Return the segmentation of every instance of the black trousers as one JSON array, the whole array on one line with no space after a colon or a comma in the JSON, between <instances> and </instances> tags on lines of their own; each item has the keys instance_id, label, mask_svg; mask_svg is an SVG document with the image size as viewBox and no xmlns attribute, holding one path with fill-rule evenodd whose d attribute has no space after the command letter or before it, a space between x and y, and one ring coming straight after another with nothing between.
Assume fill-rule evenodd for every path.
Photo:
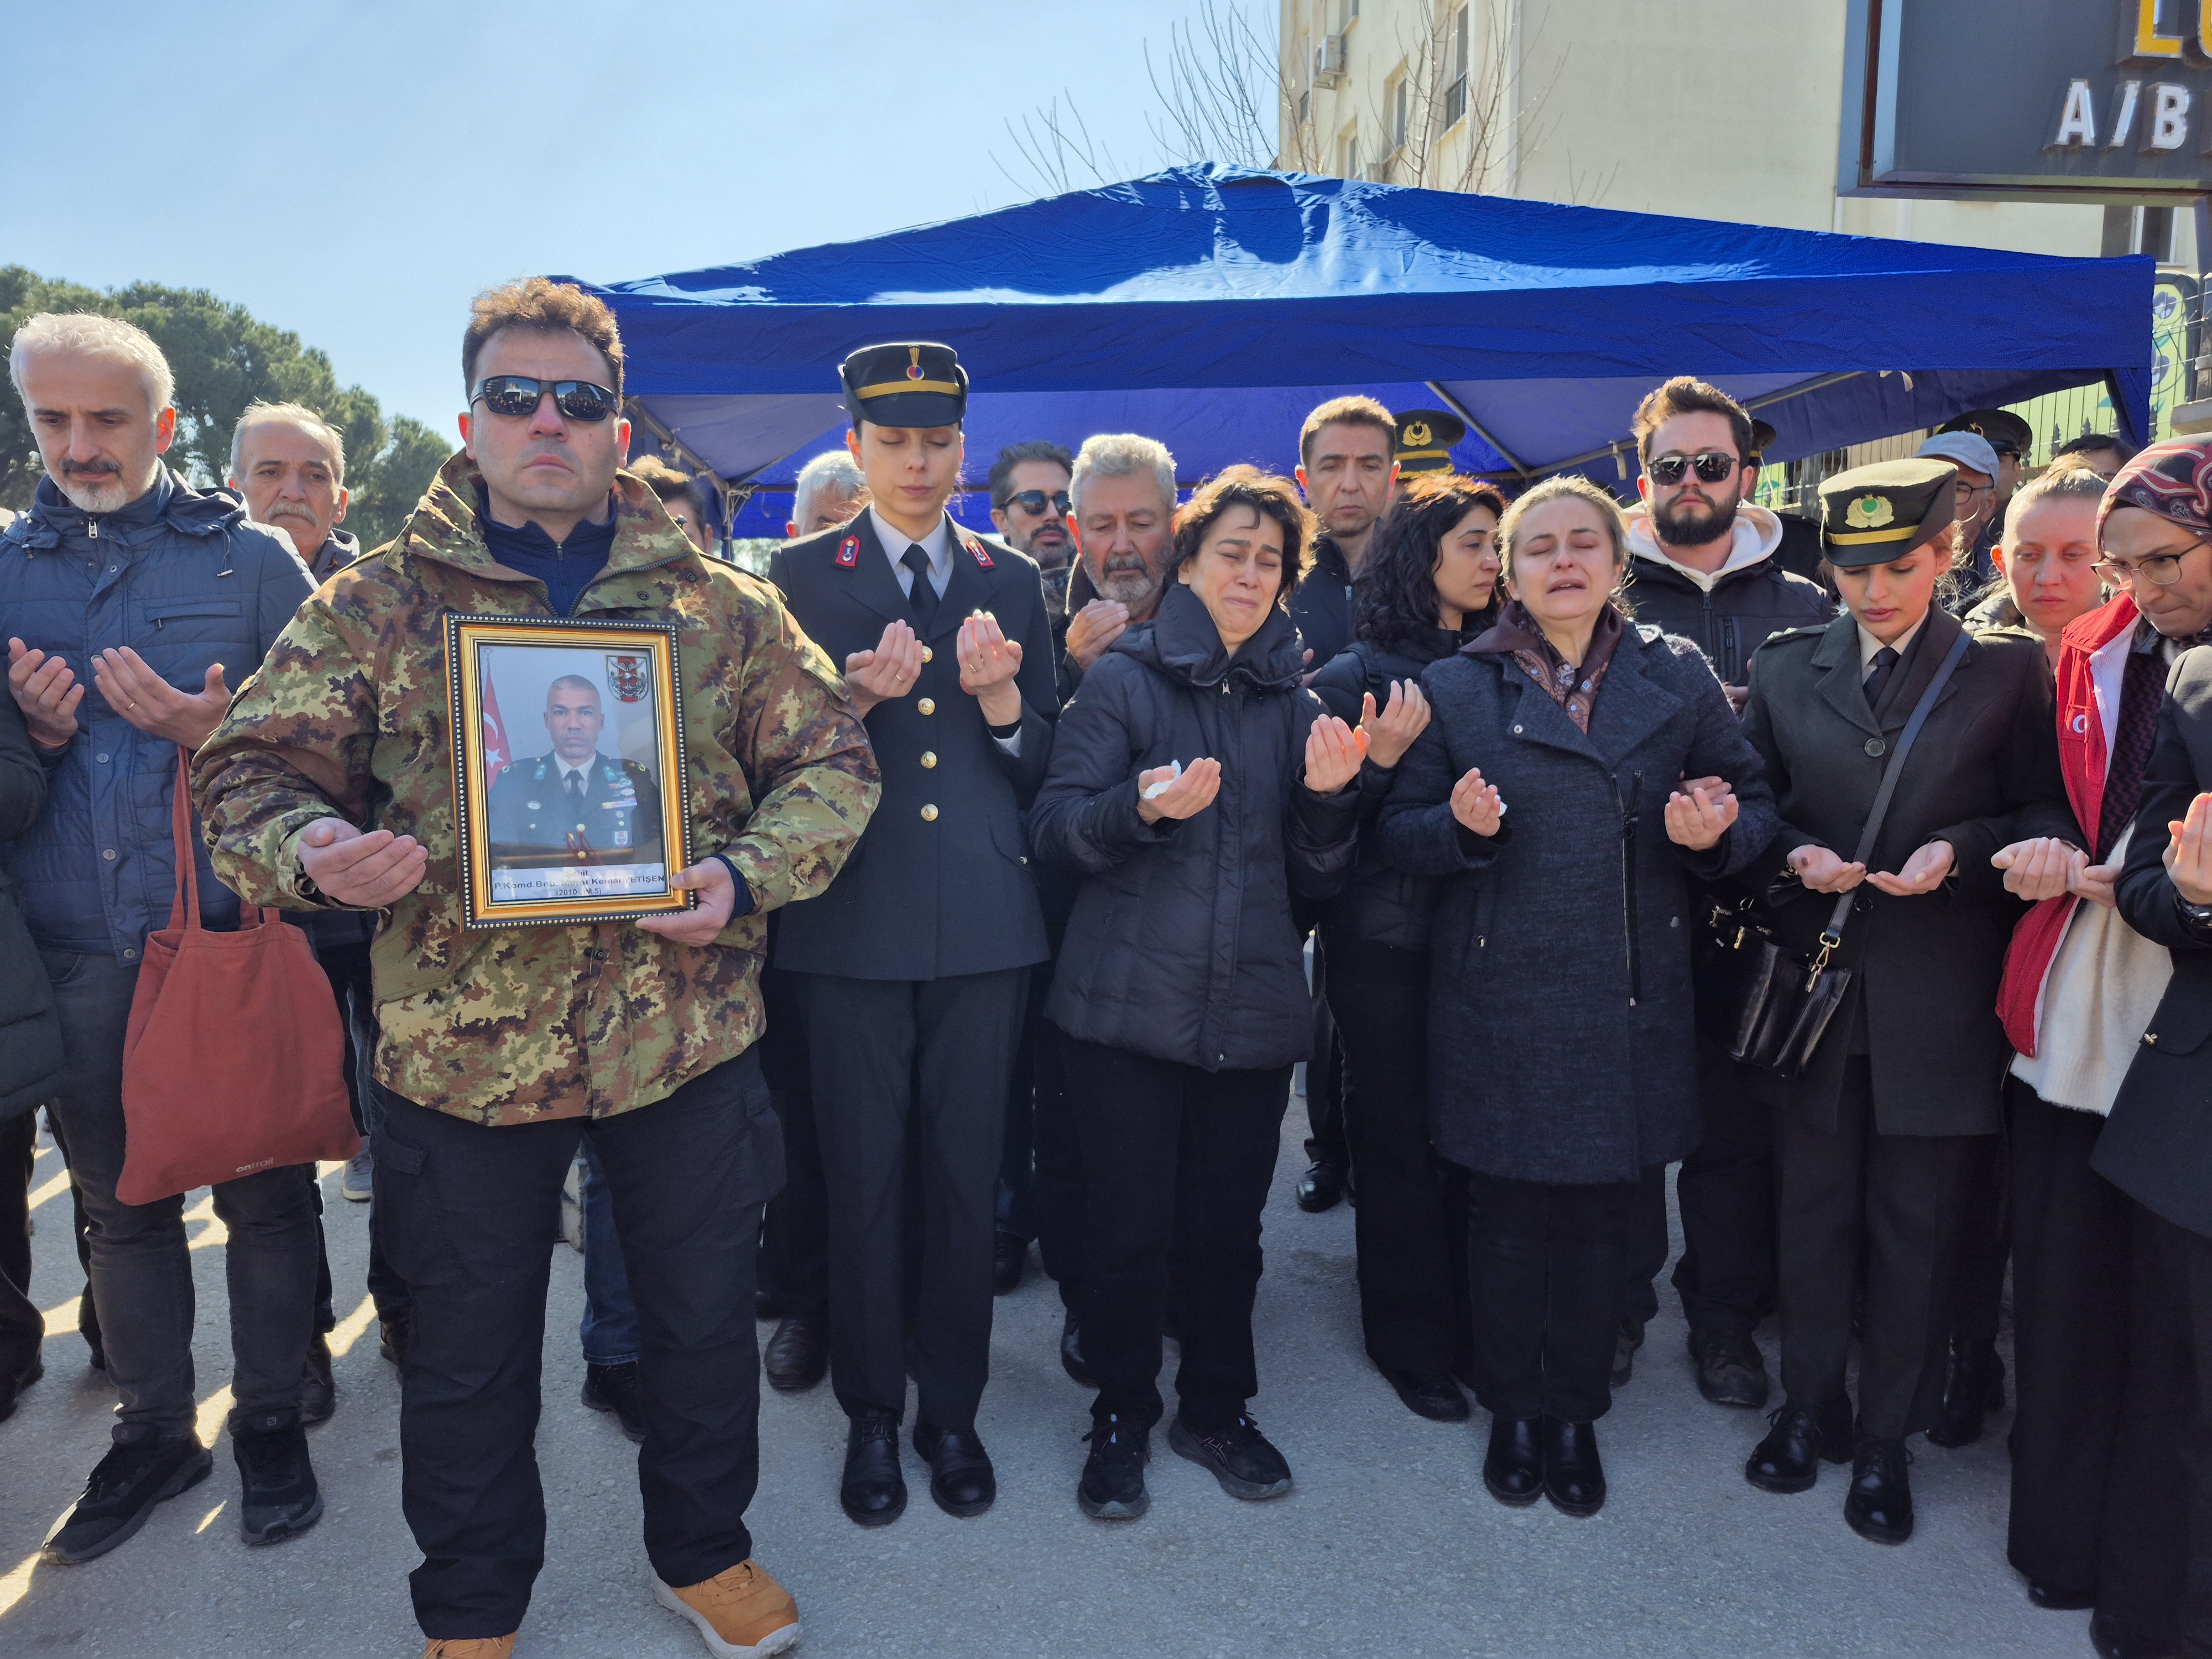
<instances>
[{"instance_id":1,"label":"black trousers","mask_svg":"<svg viewBox=\"0 0 2212 1659\"><path fill-rule=\"evenodd\" d=\"M1949 1336L1959 1340L1994 1342L1999 1333L2004 1276L2012 1251L2012 1225L2007 1176L2009 1167L1999 1137L1983 1137L1966 1156L1962 1171L1959 1204L1959 1239L1951 1278L1949 1298Z\"/></svg>"},{"instance_id":2,"label":"black trousers","mask_svg":"<svg viewBox=\"0 0 2212 1659\"><path fill-rule=\"evenodd\" d=\"M1072 1312L1080 1308L1082 1248L1086 1233L1085 1188L1076 1125L1068 1097L1063 1037L1056 1026L1041 1019L1035 1037L1034 1172L1032 1181L1032 1212L1042 1262L1048 1274L1056 1282L1065 1308Z\"/></svg>"},{"instance_id":3,"label":"black trousers","mask_svg":"<svg viewBox=\"0 0 2212 1659\"><path fill-rule=\"evenodd\" d=\"M1079 1316L1085 1357L1100 1382L1092 1414L1156 1424L1164 1409L1158 1387L1164 1324L1171 1305L1182 1355L1176 1381L1180 1415L1202 1431L1228 1426L1259 1390L1250 1320L1262 1267L1261 1217L1278 1155L1291 1067L1215 1072L1061 1036L1090 1207Z\"/></svg>"},{"instance_id":4,"label":"black trousers","mask_svg":"<svg viewBox=\"0 0 2212 1659\"><path fill-rule=\"evenodd\" d=\"M1777 1294L1773 1113L1752 1091L1753 1073L1702 1036L1698 1042L1702 1139L1677 1170L1675 1190L1685 1245L1672 1277L1691 1330L1729 1330L1748 1336L1776 1307Z\"/></svg>"},{"instance_id":5,"label":"black trousers","mask_svg":"<svg viewBox=\"0 0 2212 1659\"><path fill-rule=\"evenodd\" d=\"M343 1064L350 1111L356 1131L367 1139L373 1133L375 1106L371 1077L378 1027L368 942L318 947L316 958L330 981L339 1012L344 1045ZM379 1320L404 1319L408 1312L405 1285L386 1261L379 1238L372 1196L368 1223L368 1243L366 1284ZM337 1322L333 1288L323 1229L320 1185L315 1188L319 1256L316 1297L316 1330L328 1333Z\"/></svg>"},{"instance_id":6,"label":"black trousers","mask_svg":"<svg viewBox=\"0 0 2212 1659\"><path fill-rule=\"evenodd\" d=\"M2212 1242L2131 1203L2130 1301L2127 1383L2114 1447L2097 1589L2099 1618L2132 1650L2212 1656Z\"/></svg>"},{"instance_id":7,"label":"black trousers","mask_svg":"<svg viewBox=\"0 0 2212 1659\"><path fill-rule=\"evenodd\" d=\"M970 1433L987 1378L994 1299L991 1278L995 1187L1002 1149L1002 1117L1025 992L1025 968L923 981L873 981L813 974L796 974L809 1037L816 1115L826 1184L829 1223L829 1304L833 1388L848 1414L882 1412L902 1417L907 1388L906 1332L910 1304L915 1322L918 1418L944 1431ZM908 1263L909 1156L921 1214L919 1264ZM912 1294L907 1291L909 1266L919 1267Z\"/></svg>"},{"instance_id":8,"label":"black trousers","mask_svg":"<svg viewBox=\"0 0 2212 1659\"><path fill-rule=\"evenodd\" d=\"M38 1112L36 1108L0 1123L0 1401L12 1396L16 1381L39 1360L44 1330L43 1315L28 1296L32 1267L28 1200L35 1162Z\"/></svg>"},{"instance_id":9,"label":"black trousers","mask_svg":"<svg viewBox=\"0 0 2212 1659\"><path fill-rule=\"evenodd\" d=\"M1555 1185L1502 1177L1469 1170L1468 1176L1468 1283L1473 1328L1473 1381L1478 1401L1496 1418L1517 1420L1547 1416L1574 1423L1591 1423L1609 1411L1611 1366L1622 1309L1622 1289L1639 1203L1651 1182Z\"/></svg>"},{"instance_id":10,"label":"black trousers","mask_svg":"<svg viewBox=\"0 0 2212 1659\"><path fill-rule=\"evenodd\" d=\"M1311 1054L1305 1070L1305 1097L1310 1135L1304 1145L1310 1160L1346 1166L1350 1158L1345 1117L1341 1048L1328 994L1327 952L1320 929L1313 936L1311 1004L1313 1034Z\"/></svg>"},{"instance_id":11,"label":"black trousers","mask_svg":"<svg viewBox=\"0 0 2212 1659\"><path fill-rule=\"evenodd\" d=\"M1665 1266L1670 1246L1667 1221L1666 1165L1647 1167L1632 1199L1624 1256L1626 1273L1620 1312L1624 1318L1633 1318L1641 1325L1656 1316L1659 1302L1655 1280Z\"/></svg>"},{"instance_id":12,"label":"black trousers","mask_svg":"<svg viewBox=\"0 0 2212 1659\"><path fill-rule=\"evenodd\" d=\"M1360 1200L1354 1216L1363 1334L1368 1355L1382 1369L1443 1371L1468 1358L1464 1188L1432 1151L1426 1122L1428 954L1376 945L1331 927L1327 948L1333 975L1331 1005L1343 1053L1346 1139L1358 1173Z\"/></svg>"},{"instance_id":13,"label":"black trousers","mask_svg":"<svg viewBox=\"0 0 2212 1659\"><path fill-rule=\"evenodd\" d=\"M1899 1440L1931 1423L1941 1400L1948 1270L1955 1241L1960 1171L1974 1142L1987 1137L1887 1135L1875 1130L1869 1060L1855 1055L1847 1060L1834 1131L1818 1127L1794 1106L1776 1109L1779 1218L1778 1229L1783 1383L1789 1401L1815 1406L1845 1394L1856 1272L1863 1257L1866 1273L1857 1421L1864 1433Z\"/></svg>"},{"instance_id":14,"label":"black trousers","mask_svg":"<svg viewBox=\"0 0 2212 1659\"><path fill-rule=\"evenodd\" d=\"M2008 1177L2014 1225L2015 1413L2008 1438L2012 1474L2008 1557L2014 1567L2033 1580L2080 1593L2096 1590L2114 1443L2125 1388L2132 1204L2089 1165L2104 1120L2095 1114L2049 1104L2018 1079L2007 1079Z\"/></svg>"},{"instance_id":15,"label":"black trousers","mask_svg":"<svg viewBox=\"0 0 2212 1659\"><path fill-rule=\"evenodd\" d=\"M1038 1233L1035 1197L1035 1150L1039 1038L1052 975L1048 963L1030 974L1019 1029L1015 1061L1011 1075L1003 1127L1002 1155L995 1195L995 1226L998 1232L1031 1241Z\"/></svg>"},{"instance_id":16,"label":"black trousers","mask_svg":"<svg viewBox=\"0 0 2212 1659\"><path fill-rule=\"evenodd\" d=\"M374 1144L375 1194L392 1263L411 1291L413 1323L401 1379L402 1510L425 1559L410 1576L417 1621L431 1639L498 1637L520 1627L544 1558L546 1514L533 1443L539 1413L545 1303L562 1182L586 1133L607 1177L640 1323L639 1378L646 1437L637 1457L645 1547L655 1574L673 1587L702 1583L752 1553L744 1516L757 1483L758 1369L752 1303L761 1207L782 1179L781 1134L753 1050L693 1078L665 1099L602 1121L567 1118L489 1128L376 1089L382 1114Z\"/></svg>"},{"instance_id":17,"label":"black trousers","mask_svg":"<svg viewBox=\"0 0 2212 1659\"><path fill-rule=\"evenodd\" d=\"M769 968L762 975L766 1028L758 1047L764 1076L783 1133L787 1178L782 1189L766 1206L760 1267L761 1287L780 1302L784 1316L817 1320L828 1318L828 1202L812 1097L811 1069L798 986L791 973Z\"/></svg>"},{"instance_id":18,"label":"black trousers","mask_svg":"<svg viewBox=\"0 0 2212 1659\"><path fill-rule=\"evenodd\" d=\"M100 1316L108 1374L120 1398L114 1432L118 1440L191 1433L196 1413L193 1276L179 1195L137 1206L117 1198L128 1140L122 1101L122 1050L139 966L112 956L41 951L62 1025L65 1060L62 1085L48 1110L82 1199L89 1242L91 1283ZM296 1411L312 1328L318 1242L312 1165L271 1168L212 1187L212 1206L228 1232L224 1253L236 1412L250 1417Z\"/></svg>"}]
</instances>

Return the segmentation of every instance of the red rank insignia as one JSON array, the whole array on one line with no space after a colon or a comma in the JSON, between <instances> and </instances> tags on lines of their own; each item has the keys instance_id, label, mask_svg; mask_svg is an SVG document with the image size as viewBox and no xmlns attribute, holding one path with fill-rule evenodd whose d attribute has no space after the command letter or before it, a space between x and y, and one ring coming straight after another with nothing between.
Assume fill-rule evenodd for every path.
<instances>
[{"instance_id":1,"label":"red rank insignia","mask_svg":"<svg viewBox=\"0 0 2212 1659\"><path fill-rule=\"evenodd\" d=\"M860 546L860 538L849 535L841 541L836 562L842 568L851 568L856 567Z\"/></svg>"},{"instance_id":2,"label":"red rank insignia","mask_svg":"<svg viewBox=\"0 0 2212 1659\"><path fill-rule=\"evenodd\" d=\"M964 544L979 566L985 569L994 568L994 562L986 551L982 544L976 538L970 537L965 539Z\"/></svg>"}]
</instances>

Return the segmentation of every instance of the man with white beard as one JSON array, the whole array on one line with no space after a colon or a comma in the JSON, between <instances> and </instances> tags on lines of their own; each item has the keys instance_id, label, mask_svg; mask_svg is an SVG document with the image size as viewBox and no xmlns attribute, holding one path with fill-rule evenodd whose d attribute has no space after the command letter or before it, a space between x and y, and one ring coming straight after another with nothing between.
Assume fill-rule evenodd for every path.
<instances>
[{"instance_id":1,"label":"man with white beard","mask_svg":"<svg viewBox=\"0 0 2212 1659\"><path fill-rule=\"evenodd\" d=\"M252 524L229 494L197 491L161 462L176 435L173 374L155 341L129 323L95 315L40 314L15 332L8 362L46 470L31 508L0 534L0 613L8 619L9 684L50 780L48 809L30 831L0 851L53 989L65 1047L63 1084L48 1110L88 1214L91 1280L118 1405L112 1445L45 1551L49 1561L82 1563L124 1543L161 1502L206 1478L212 1458L197 1434L191 1270L179 1196L136 1206L117 1197L125 1146L120 1056L148 932L164 924L176 878L171 810L180 751L203 744L313 586L283 539ZM244 1490L236 1520L246 1543L270 1543L310 1528L324 1510L301 1428L302 1376L309 1347L319 1253L313 1165L269 1168L213 1187L214 1210L226 1226L234 1396L229 1426ZM215 878L197 822L190 826L202 913L210 929L235 929L240 902ZM250 1040L250 1033L210 1030L210 1045Z\"/></svg>"},{"instance_id":2,"label":"man with white beard","mask_svg":"<svg viewBox=\"0 0 2212 1659\"><path fill-rule=\"evenodd\" d=\"M1086 440L1075 460L1071 483L1072 517L1077 532L1081 566L1069 589L1060 694L1064 703L1083 675L1129 627L1152 619L1163 589L1176 502L1175 463L1168 449L1156 440L1133 434L1097 434Z\"/></svg>"}]
</instances>

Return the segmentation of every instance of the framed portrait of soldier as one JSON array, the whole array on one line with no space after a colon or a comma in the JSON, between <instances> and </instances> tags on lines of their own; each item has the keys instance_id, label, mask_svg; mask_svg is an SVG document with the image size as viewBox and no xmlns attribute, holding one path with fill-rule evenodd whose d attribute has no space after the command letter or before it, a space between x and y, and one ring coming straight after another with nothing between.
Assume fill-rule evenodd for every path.
<instances>
[{"instance_id":1,"label":"framed portrait of soldier","mask_svg":"<svg viewBox=\"0 0 2212 1659\"><path fill-rule=\"evenodd\" d=\"M671 886L671 877L690 863L675 628L658 624L455 615L446 620L455 766L455 800L465 926L477 929L608 921L690 908L694 895Z\"/></svg>"}]
</instances>

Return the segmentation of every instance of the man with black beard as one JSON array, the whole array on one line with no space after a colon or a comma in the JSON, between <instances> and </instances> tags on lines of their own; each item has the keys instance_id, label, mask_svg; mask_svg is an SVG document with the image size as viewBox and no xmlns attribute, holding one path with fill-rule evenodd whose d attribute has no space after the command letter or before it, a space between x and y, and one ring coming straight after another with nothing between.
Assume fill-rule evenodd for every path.
<instances>
[{"instance_id":1,"label":"man with black beard","mask_svg":"<svg viewBox=\"0 0 2212 1659\"><path fill-rule=\"evenodd\" d=\"M1007 544L1037 562L1046 596L1055 613L1064 615L1074 543L1069 526L1073 457L1063 446L1048 440L1030 440L1001 448L989 472L988 483L993 524Z\"/></svg>"},{"instance_id":2,"label":"man with black beard","mask_svg":"<svg viewBox=\"0 0 2212 1659\"><path fill-rule=\"evenodd\" d=\"M1819 586L1784 569L1778 558L1784 528L1776 514L1747 500L1754 426L1745 410L1722 390L1682 375L1650 392L1634 415L1643 505L1631 511L1628 591L1637 620L1698 643L1739 711L1747 696L1747 659L1770 635L1793 628L1823 626L1835 616L1833 603ZM1705 1139L1680 1167L1676 1185L1686 1245L1673 1280L1682 1297L1701 1393L1717 1404L1763 1407L1770 1383L1753 1332L1775 1300L1773 1162L1768 1112L1749 1093L1746 1070L1703 1038L1698 1039ZM1632 1261L1613 1373L1616 1385L1627 1380L1645 1322L1658 1309L1652 1281L1668 1255L1663 1175L1648 1187Z\"/></svg>"}]
</instances>

